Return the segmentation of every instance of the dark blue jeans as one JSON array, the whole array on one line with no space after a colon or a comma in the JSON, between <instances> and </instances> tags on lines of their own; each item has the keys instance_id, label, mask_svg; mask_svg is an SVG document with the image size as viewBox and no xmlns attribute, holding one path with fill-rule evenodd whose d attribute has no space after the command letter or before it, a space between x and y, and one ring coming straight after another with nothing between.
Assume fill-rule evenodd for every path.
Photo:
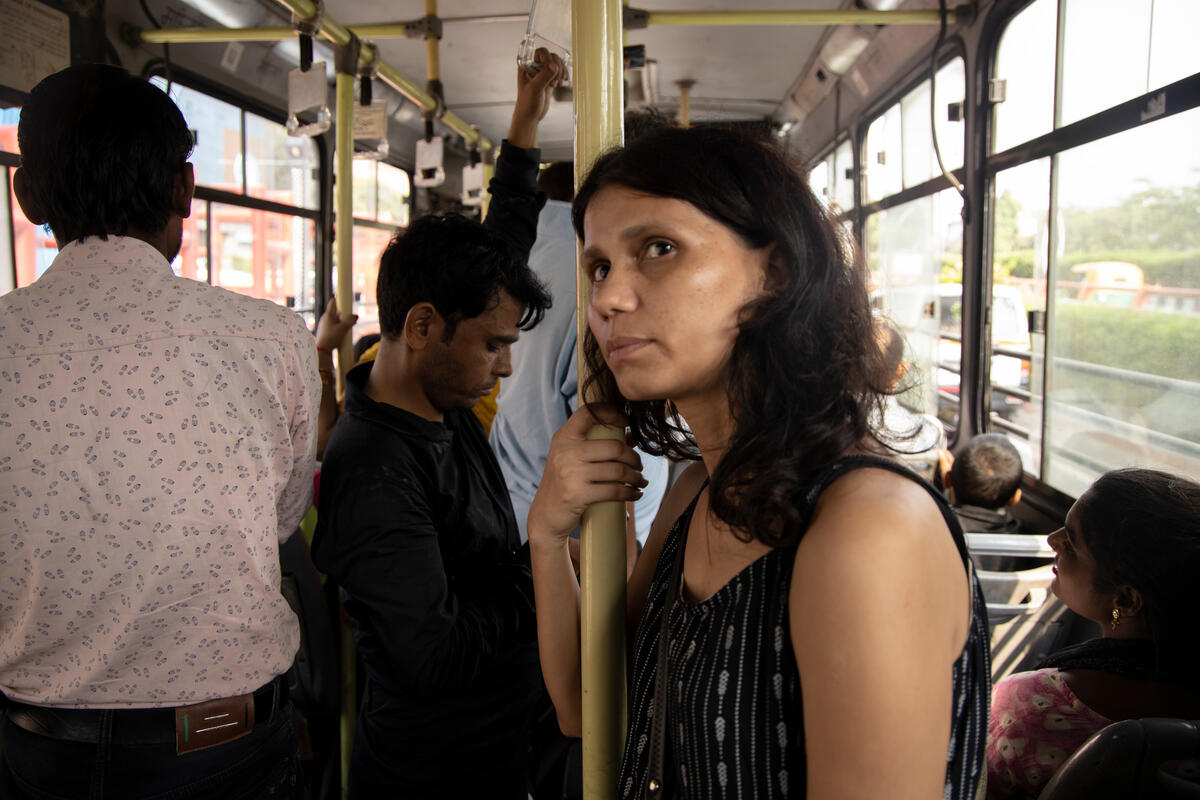
<instances>
[{"instance_id":1,"label":"dark blue jeans","mask_svg":"<svg viewBox=\"0 0 1200 800\"><path fill-rule=\"evenodd\" d=\"M0 797L4 800L97 800L113 798L135 800L256 800L260 798L283 798L301 800L304 796L293 710L290 703L274 715L270 723L257 725L247 736L204 750L177 755L174 743L135 745L113 743L102 745L54 740L22 729L5 718L0 763Z\"/></svg>"}]
</instances>

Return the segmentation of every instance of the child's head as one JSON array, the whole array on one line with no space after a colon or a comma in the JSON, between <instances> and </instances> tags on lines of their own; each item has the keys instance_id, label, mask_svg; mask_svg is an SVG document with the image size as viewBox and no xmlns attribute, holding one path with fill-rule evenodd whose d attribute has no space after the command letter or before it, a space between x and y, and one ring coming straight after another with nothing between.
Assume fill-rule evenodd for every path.
<instances>
[{"instance_id":1,"label":"child's head","mask_svg":"<svg viewBox=\"0 0 1200 800\"><path fill-rule=\"evenodd\" d=\"M953 491L955 505L969 505L995 510L1017 503L1020 496L1019 488L1023 472L1022 462L1018 451L1008 438L999 434L982 434L971 439L955 453L953 465L948 476L948 485Z\"/></svg>"}]
</instances>

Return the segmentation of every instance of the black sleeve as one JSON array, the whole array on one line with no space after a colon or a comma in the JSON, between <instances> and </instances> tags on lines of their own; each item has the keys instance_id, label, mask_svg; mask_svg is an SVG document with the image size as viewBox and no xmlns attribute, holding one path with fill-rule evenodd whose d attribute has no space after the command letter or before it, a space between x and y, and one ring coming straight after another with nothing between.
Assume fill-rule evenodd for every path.
<instances>
[{"instance_id":1,"label":"black sleeve","mask_svg":"<svg viewBox=\"0 0 1200 800\"><path fill-rule=\"evenodd\" d=\"M461 685L476 678L504 646L536 636L531 582L527 566L518 563L498 564L486 574L452 581L447 576L426 494L413 477L390 470L387 478L361 476L361 480L343 483L344 494L326 507L335 519L323 531L330 534L313 552L321 554L318 565L345 589L356 609L365 609L367 620L358 620L385 655L397 682L421 691Z\"/></svg>"},{"instance_id":2,"label":"black sleeve","mask_svg":"<svg viewBox=\"0 0 1200 800\"><path fill-rule=\"evenodd\" d=\"M538 215L545 202L545 195L537 191L536 184L540 154L540 148L516 148L505 140L502 145L489 188L491 199L483 225L505 239L522 260L526 261L536 238Z\"/></svg>"}]
</instances>

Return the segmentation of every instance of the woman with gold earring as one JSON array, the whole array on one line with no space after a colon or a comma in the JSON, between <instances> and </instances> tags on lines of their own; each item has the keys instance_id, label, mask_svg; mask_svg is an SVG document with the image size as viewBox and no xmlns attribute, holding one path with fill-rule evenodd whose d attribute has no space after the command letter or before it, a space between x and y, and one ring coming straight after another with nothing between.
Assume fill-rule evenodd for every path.
<instances>
[{"instance_id":1,"label":"woman with gold earring","mask_svg":"<svg viewBox=\"0 0 1200 800\"><path fill-rule=\"evenodd\" d=\"M1048 537L1056 555L1051 589L1072 611L1101 625L1101 637L1052 654L1037 671L1015 674L999 682L994 689L987 753L989 798L1035 798L1063 762L1095 732L1115 721L1148 717L1200 717L1200 641L1195 628L1200 602L1194 583L1200 571L1200 484L1154 470L1126 469L1106 473L1081 496L1068 513L1063 527ZM1179 775L1200 775L1200 764L1182 761Z\"/></svg>"}]
</instances>

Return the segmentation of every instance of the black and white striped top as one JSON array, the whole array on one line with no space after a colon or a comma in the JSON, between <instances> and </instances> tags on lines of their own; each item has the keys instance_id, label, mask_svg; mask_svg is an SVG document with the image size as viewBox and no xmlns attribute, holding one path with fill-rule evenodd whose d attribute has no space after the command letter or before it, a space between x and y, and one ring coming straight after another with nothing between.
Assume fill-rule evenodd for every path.
<instances>
[{"instance_id":1,"label":"black and white striped top","mask_svg":"<svg viewBox=\"0 0 1200 800\"><path fill-rule=\"evenodd\" d=\"M665 766L667 792L678 798L769 798L804 797L806 789L806 766L800 682L789 634L788 597L796 546L766 552L705 601L693 603L678 598L670 613L668 724ZM973 598L973 613L968 639L953 668L951 733L944 799L972 800L982 780L988 716L990 661L985 603L967 553L960 524L940 494L905 467L881 458L853 455L834 464L814 486L807 499L811 508L826 485L852 469L868 466L888 469L917 481L935 498L966 564ZM630 721L619 785L622 798L642 797L649 755L661 615L668 586L673 558L684 544L696 499L668 532L634 639Z\"/></svg>"}]
</instances>

